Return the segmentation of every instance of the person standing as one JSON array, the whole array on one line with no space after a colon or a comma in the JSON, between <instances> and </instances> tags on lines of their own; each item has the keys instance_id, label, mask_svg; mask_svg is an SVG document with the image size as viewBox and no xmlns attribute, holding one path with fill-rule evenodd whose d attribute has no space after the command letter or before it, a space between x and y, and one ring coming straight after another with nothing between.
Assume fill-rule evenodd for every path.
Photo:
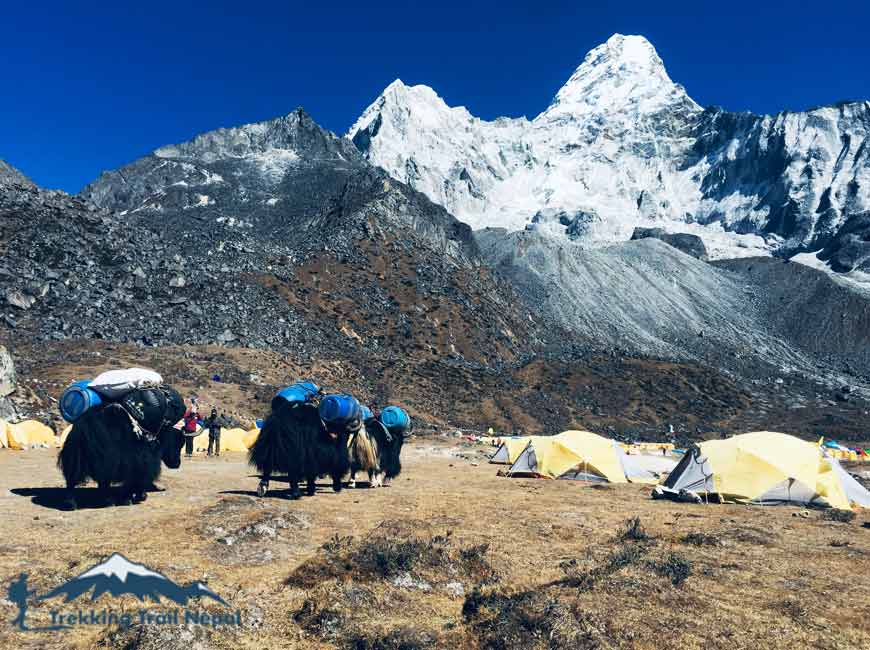
<instances>
[{"instance_id":1,"label":"person standing","mask_svg":"<svg viewBox=\"0 0 870 650\"><path fill-rule=\"evenodd\" d=\"M206 420L205 425L209 431L208 456L211 456L214 449L215 456L220 456L220 440L221 430L225 419L223 414L219 417L215 408L213 408L208 419Z\"/></svg>"},{"instance_id":2,"label":"person standing","mask_svg":"<svg viewBox=\"0 0 870 650\"><path fill-rule=\"evenodd\" d=\"M197 422L198 418L197 407L195 402L187 410L184 415L185 454L187 458L191 458L193 453L193 443L197 430Z\"/></svg>"}]
</instances>

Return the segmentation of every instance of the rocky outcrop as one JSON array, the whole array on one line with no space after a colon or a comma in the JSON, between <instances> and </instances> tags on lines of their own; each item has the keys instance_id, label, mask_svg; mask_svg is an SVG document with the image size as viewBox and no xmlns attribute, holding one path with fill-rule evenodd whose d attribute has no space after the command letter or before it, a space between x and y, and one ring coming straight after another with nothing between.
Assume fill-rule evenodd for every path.
<instances>
[{"instance_id":1,"label":"rocky outcrop","mask_svg":"<svg viewBox=\"0 0 870 650\"><path fill-rule=\"evenodd\" d=\"M9 398L16 388L16 377L15 370L12 358L9 352L5 346L0 345L0 419L5 420L12 420L16 419L17 413L16 408Z\"/></svg>"},{"instance_id":2,"label":"rocky outcrop","mask_svg":"<svg viewBox=\"0 0 870 650\"><path fill-rule=\"evenodd\" d=\"M12 358L9 352L5 346L0 345L0 398L6 397L14 391L16 386L16 378L14 366Z\"/></svg>"},{"instance_id":3,"label":"rocky outcrop","mask_svg":"<svg viewBox=\"0 0 870 650\"><path fill-rule=\"evenodd\" d=\"M706 248L700 236L683 233L667 233L664 229L658 228L636 228L632 235L631 240L637 240L649 238L653 238L658 239L681 251L702 261L706 261L708 256Z\"/></svg>"},{"instance_id":4,"label":"rocky outcrop","mask_svg":"<svg viewBox=\"0 0 870 650\"><path fill-rule=\"evenodd\" d=\"M857 269L867 271L870 267L870 211L851 216L827 243L822 251L818 254L818 258L829 263L832 270L842 273L847 273Z\"/></svg>"},{"instance_id":5,"label":"rocky outcrop","mask_svg":"<svg viewBox=\"0 0 870 650\"><path fill-rule=\"evenodd\" d=\"M33 182L18 170L7 163L4 160L0 159L0 187L17 185L24 186L33 186Z\"/></svg>"}]
</instances>

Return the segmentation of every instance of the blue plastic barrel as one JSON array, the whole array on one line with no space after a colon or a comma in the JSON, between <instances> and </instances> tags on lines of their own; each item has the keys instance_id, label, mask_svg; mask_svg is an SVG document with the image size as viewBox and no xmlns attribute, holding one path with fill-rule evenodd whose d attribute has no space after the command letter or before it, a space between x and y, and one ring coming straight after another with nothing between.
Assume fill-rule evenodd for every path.
<instances>
[{"instance_id":1,"label":"blue plastic barrel","mask_svg":"<svg viewBox=\"0 0 870 650\"><path fill-rule=\"evenodd\" d=\"M88 411L101 405L103 400L97 392L89 388L90 380L83 380L75 382L64 391L59 401L59 406L62 417L68 422L74 423Z\"/></svg>"},{"instance_id":2,"label":"blue plastic barrel","mask_svg":"<svg viewBox=\"0 0 870 650\"><path fill-rule=\"evenodd\" d=\"M353 396L345 394L333 394L325 397L321 400L318 411L320 416L323 421L330 424L342 425L361 418L361 408L359 403Z\"/></svg>"},{"instance_id":3,"label":"blue plastic barrel","mask_svg":"<svg viewBox=\"0 0 870 650\"><path fill-rule=\"evenodd\" d=\"M397 406L388 406L381 411L379 418L380 422L393 434L401 435L406 432L410 424L410 418L405 410Z\"/></svg>"},{"instance_id":4,"label":"blue plastic barrel","mask_svg":"<svg viewBox=\"0 0 870 650\"><path fill-rule=\"evenodd\" d=\"M284 388L277 393L277 396L289 402L305 402L309 401L319 393L319 387L312 382L298 382Z\"/></svg>"}]
</instances>

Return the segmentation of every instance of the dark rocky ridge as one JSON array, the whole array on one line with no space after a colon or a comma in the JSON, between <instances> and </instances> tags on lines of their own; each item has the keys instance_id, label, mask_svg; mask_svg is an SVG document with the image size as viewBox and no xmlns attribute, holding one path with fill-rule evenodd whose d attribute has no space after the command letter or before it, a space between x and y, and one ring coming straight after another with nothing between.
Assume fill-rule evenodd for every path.
<instances>
[{"instance_id":1,"label":"dark rocky ridge","mask_svg":"<svg viewBox=\"0 0 870 650\"><path fill-rule=\"evenodd\" d=\"M477 363L498 363L533 350L540 338L533 316L512 304L510 288L492 279L481 266L478 248L469 228L421 195L361 160L352 145L317 126L301 109L278 120L205 134L187 143L161 149L114 172L107 172L78 198L19 184L8 184L0 196L1 245L7 254L0 278L7 304L6 323L18 333L42 339L97 338L146 344L221 343L287 350L300 358L356 354L360 345L386 358L395 357L399 338L426 357L436 354Z\"/></svg>"},{"instance_id":2,"label":"dark rocky ridge","mask_svg":"<svg viewBox=\"0 0 870 650\"><path fill-rule=\"evenodd\" d=\"M710 164L699 186L704 200L716 204L738 195L755 196L760 200L746 208L746 217L733 223L722 223L726 229L742 233L755 233L779 239L778 255L784 257L797 253L824 249L823 259L832 261L832 269L841 273L857 269L870 270L870 222L864 217L868 195L866 172L870 159L867 137L870 132L870 102L863 101L816 108L804 113L783 112L772 116L729 112L716 107L709 108L699 115L693 130L694 144L680 166L687 169L705 158ZM710 223L722 220L722 212L715 210L701 223ZM806 143L801 141L801 133L806 133Z\"/></svg>"},{"instance_id":3,"label":"dark rocky ridge","mask_svg":"<svg viewBox=\"0 0 870 650\"><path fill-rule=\"evenodd\" d=\"M832 270L842 273L847 273L855 269L867 269L870 258L870 211L849 217L837 233L828 240L823 250L818 254L818 258L829 263Z\"/></svg>"},{"instance_id":4,"label":"dark rocky ridge","mask_svg":"<svg viewBox=\"0 0 870 650\"><path fill-rule=\"evenodd\" d=\"M707 261L707 251L705 246L701 237L695 235L683 233L667 233L663 228L641 228L639 227L634 229L631 239L633 241L648 238L653 238L658 239L691 256L703 261Z\"/></svg>"},{"instance_id":5,"label":"dark rocky ridge","mask_svg":"<svg viewBox=\"0 0 870 650\"><path fill-rule=\"evenodd\" d=\"M0 186L9 186L13 185L24 186L33 186L32 181L18 170L0 158Z\"/></svg>"}]
</instances>

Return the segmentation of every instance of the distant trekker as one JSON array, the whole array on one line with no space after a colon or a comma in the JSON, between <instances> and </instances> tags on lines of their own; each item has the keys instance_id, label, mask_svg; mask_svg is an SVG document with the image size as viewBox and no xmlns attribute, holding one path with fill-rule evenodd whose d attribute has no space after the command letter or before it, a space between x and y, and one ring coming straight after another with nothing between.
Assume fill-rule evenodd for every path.
<instances>
[{"instance_id":1,"label":"distant trekker","mask_svg":"<svg viewBox=\"0 0 870 650\"><path fill-rule=\"evenodd\" d=\"M185 412L184 417L185 449L185 454L188 458L192 457L193 451L193 443L197 430L197 422L198 418L197 407L194 402L189 409Z\"/></svg>"},{"instance_id":2,"label":"distant trekker","mask_svg":"<svg viewBox=\"0 0 870 650\"><path fill-rule=\"evenodd\" d=\"M209 441L207 455L212 457L213 449L215 456L220 456L220 438L222 426L225 422L225 417L223 414L219 417L215 408L213 408L208 419L204 422L209 431Z\"/></svg>"}]
</instances>

